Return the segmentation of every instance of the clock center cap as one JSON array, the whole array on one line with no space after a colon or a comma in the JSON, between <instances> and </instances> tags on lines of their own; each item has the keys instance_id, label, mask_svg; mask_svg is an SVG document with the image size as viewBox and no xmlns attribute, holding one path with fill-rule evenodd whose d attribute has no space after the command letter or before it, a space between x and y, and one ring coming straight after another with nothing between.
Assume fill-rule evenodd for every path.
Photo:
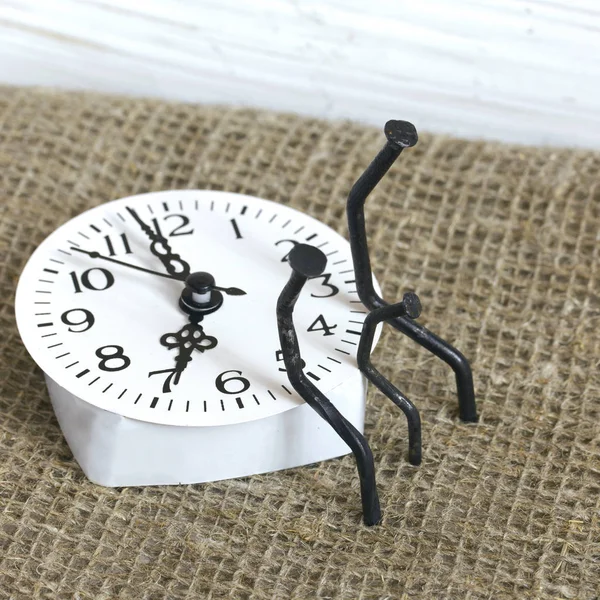
<instances>
[{"instance_id":1,"label":"clock center cap","mask_svg":"<svg viewBox=\"0 0 600 600\"><path fill-rule=\"evenodd\" d=\"M223 295L218 291L214 289L215 283L215 279L210 273L204 272L194 272L188 276L185 282L185 287L181 295L179 303L181 309L188 314L192 316L200 316L214 312L223 304Z\"/></svg>"},{"instance_id":2,"label":"clock center cap","mask_svg":"<svg viewBox=\"0 0 600 600\"><path fill-rule=\"evenodd\" d=\"M208 303L215 284L215 279L210 273L204 272L196 272L189 275L185 282L187 287L189 287L192 293L192 297L194 301L200 304Z\"/></svg>"}]
</instances>

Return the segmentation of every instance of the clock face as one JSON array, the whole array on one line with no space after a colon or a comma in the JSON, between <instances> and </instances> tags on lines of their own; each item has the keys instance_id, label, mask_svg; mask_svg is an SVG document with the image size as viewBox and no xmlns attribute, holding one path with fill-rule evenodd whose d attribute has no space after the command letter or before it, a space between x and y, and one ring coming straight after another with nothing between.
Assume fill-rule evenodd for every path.
<instances>
[{"instance_id":1,"label":"clock face","mask_svg":"<svg viewBox=\"0 0 600 600\"><path fill-rule=\"evenodd\" d=\"M248 196L219 191L165 191L135 196L100 205L76 217L55 231L38 247L25 268L18 285L16 307L18 327L27 349L45 373L62 387L90 404L134 419L165 424L202 426L236 423L262 418L296 407L302 402L287 380L279 344L276 317L276 301L291 272L286 256L297 242L320 247L329 260L324 274L307 283L296 305L294 320L307 375L325 394L356 373L356 351L366 311L357 296L349 243L324 224L289 207ZM144 227L165 237L173 252L190 265L191 272L208 272L224 290L222 306L196 324L178 307L185 282L170 276L163 261L151 249L152 241Z\"/></svg>"}]
</instances>

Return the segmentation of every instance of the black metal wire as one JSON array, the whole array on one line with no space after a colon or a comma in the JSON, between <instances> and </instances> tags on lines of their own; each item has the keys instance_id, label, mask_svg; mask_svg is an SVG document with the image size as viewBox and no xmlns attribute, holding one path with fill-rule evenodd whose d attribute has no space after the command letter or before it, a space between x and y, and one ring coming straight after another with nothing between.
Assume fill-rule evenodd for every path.
<instances>
[{"instance_id":1,"label":"black metal wire","mask_svg":"<svg viewBox=\"0 0 600 600\"><path fill-rule=\"evenodd\" d=\"M357 359L359 368L373 384L397 405L404 413L408 423L409 445L409 462L416 466L420 464L422 456L421 439L421 422L419 412L412 402L405 396L373 366L370 356L375 332L378 324L385 321L407 315L411 318L416 318L420 312L420 304L416 294L406 293L402 302L376 309L369 313L364 323L357 354Z\"/></svg>"}]
</instances>

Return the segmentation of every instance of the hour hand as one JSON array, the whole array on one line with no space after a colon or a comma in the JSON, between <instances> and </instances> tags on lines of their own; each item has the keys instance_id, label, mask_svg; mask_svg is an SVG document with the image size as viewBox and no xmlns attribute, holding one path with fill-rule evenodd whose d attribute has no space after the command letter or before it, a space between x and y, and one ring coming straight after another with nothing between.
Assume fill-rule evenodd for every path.
<instances>
[{"instance_id":1,"label":"hour hand","mask_svg":"<svg viewBox=\"0 0 600 600\"><path fill-rule=\"evenodd\" d=\"M197 323L188 323L181 328L178 332L165 334L160 339L161 345L170 350L176 349L178 352L175 358L175 364L174 368L165 369L149 372L148 377L158 374L169 374L165 380L162 388L164 393L171 393L171 385L177 385L184 370L192 359L192 355L195 350L201 352L214 348L218 343L216 338L205 334L202 326Z\"/></svg>"},{"instance_id":2,"label":"hour hand","mask_svg":"<svg viewBox=\"0 0 600 600\"><path fill-rule=\"evenodd\" d=\"M156 220L154 221L156 229L152 228L140 218L136 211L127 206L126 209L151 241L150 252L160 260L169 274L179 279L185 280L190 274L191 270L189 264L171 249L167 239L161 233Z\"/></svg>"}]
</instances>

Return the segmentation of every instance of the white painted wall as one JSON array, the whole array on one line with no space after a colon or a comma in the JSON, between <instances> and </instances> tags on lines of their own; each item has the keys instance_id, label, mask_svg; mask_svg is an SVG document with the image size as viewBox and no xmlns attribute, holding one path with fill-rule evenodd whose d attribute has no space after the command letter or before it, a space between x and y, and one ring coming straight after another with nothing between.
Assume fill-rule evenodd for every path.
<instances>
[{"instance_id":1,"label":"white painted wall","mask_svg":"<svg viewBox=\"0 0 600 600\"><path fill-rule=\"evenodd\" d=\"M0 82L26 85L37 84L184 100L259 106L331 118L351 118L381 126L390 117L412 120L419 129L537 144L570 145L600 148L600 0L65 0L0 0Z\"/></svg>"}]
</instances>

